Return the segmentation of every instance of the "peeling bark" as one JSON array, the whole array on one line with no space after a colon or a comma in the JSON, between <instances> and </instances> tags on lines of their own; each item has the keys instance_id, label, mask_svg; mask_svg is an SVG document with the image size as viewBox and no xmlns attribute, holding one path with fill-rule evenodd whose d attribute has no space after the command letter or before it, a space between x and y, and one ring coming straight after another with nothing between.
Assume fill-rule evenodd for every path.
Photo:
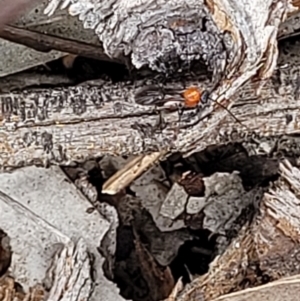
<instances>
[{"instance_id":1,"label":"peeling bark","mask_svg":"<svg viewBox=\"0 0 300 301\"><path fill-rule=\"evenodd\" d=\"M188 1L184 0L166 1L129 1L125 0L99 1L82 0L75 3L68 0L50 0L45 12L49 17L59 8L68 9L68 13L73 16L77 16L82 22L84 28L93 30L103 44L105 53L111 57L118 57L121 53L130 56L132 64L137 68L148 66L152 69L168 75L173 74L191 65L191 61L202 60L213 73L212 80L215 86L214 91L219 100L230 99L240 86L253 77L264 79L269 78L275 69L278 55L277 40L278 28L288 15L296 10L291 1L285 0L271 1L252 0L236 1L217 0L205 1Z\"/></svg>"}]
</instances>

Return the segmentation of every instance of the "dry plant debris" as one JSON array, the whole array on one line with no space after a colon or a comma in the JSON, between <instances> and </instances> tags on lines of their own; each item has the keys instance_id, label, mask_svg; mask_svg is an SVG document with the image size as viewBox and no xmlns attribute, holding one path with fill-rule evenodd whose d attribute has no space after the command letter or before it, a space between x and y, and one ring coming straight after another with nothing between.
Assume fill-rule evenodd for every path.
<instances>
[{"instance_id":1,"label":"dry plant debris","mask_svg":"<svg viewBox=\"0 0 300 301\"><path fill-rule=\"evenodd\" d=\"M247 300L252 301L261 299L267 301L280 301L282 300L291 301L295 300L295 296L299 294L300 290L299 279L299 275L295 275L297 276L288 277L263 285L253 288L247 289L237 293L232 293L218 298L212 301L238 301Z\"/></svg>"},{"instance_id":2,"label":"dry plant debris","mask_svg":"<svg viewBox=\"0 0 300 301\"><path fill-rule=\"evenodd\" d=\"M135 158L127 164L124 168L120 170L103 184L103 188L102 193L105 194L116 194L128 186L137 178L153 165L161 158L166 154L163 152L157 152L149 155L143 155Z\"/></svg>"},{"instance_id":3,"label":"dry plant debris","mask_svg":"<svg viewBox=\"0 0 300 301\"><path fill-rule=\"evenodd\" d=\"M289 300L299 293L299 187L300 175L297 110L299 99L299 42L288 41L287 37L298 35L297 14L281 24L297 5L297 1L248 1L244 11L249 17L240 19L240 4L236 1L187 2L183 0L168 2L163 0L159 9L156 2L129 2L124 0L75 2L52 0L42 2L15 23L4 26L0 35L8 40L1 40L3 53L9 53L9 60L2 56L0 88L0 154L1 170L14 169L11 173L0 173L0 300L44 300L71 301L88 300L179 301L256 300L264 297L268 300ZM146 105L155 101L172 102L188 85L196 83L201 88L215 88L215 94L232 102L234 111L241 119L240 125L216 111L198 127L180 128L180 124L197 117L188 110L181 115L171 105L169 113ZM249 78L264 79L272 76L270 80L259 82L261 89L251 82L237 91ZM141 32L121 32L125 28L132 28L132 21L139 23ZM191 61L200 59L206 64L195 65L199 72L192 73ZM152 19L166 29L160 33L153 29ZM173 49L181 54L179 66L174 63ZM129 141L124 133L128 127L136 140ZM260 135L254 135L248 125L258 126ZM187 30L185 40L180 40L181 30ZM259 120L256 102L260 103L260 116L267 116ZM111 134L119 125L121 136ZM213 108L203 106L203 116ZM197 45L202 47L194 57L193 50ZM142 5L153 5L147 10L139 10ZM55 50L49 53L41 53L29 47L43 51ZM206 25L201 32L199 24L203 21ZM277 49L277 34L282 43ZM131 60L124 59L123 49ZM174 34L175 43L170 36L170 29ZM106 10L105 4L115 6ZM160 43L162 38L170 47ZM111 157L111 153L125 155ZM276 69L278 50L280 54ZM232 130L228 135L226 126ZM184 154L175 151L184 149Z\"/></svg>"}]
</instances>

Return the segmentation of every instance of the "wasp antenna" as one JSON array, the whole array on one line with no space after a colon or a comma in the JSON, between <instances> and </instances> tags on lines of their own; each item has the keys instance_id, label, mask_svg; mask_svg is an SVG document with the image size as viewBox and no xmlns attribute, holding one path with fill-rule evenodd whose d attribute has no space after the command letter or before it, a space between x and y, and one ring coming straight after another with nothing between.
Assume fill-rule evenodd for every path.
<instances>
[{"instance_id":1,"label":"wasp antenna","mask_svg":"<svg viewBox=\"0 0 300 301\"><path fill-rule=\"evenodd\" d=\"M248 127L239 120L232 112L223 105L215 100L214 100L210 97L209 97L210 99L222 108L237 122L248 129Z\"/></svg>"}]
</instances>

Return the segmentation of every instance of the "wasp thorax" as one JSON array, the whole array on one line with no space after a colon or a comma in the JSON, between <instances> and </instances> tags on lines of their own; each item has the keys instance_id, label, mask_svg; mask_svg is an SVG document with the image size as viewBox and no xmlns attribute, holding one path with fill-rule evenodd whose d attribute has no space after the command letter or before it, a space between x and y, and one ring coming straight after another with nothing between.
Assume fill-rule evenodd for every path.
<instances>
[{"instance_id":1,"label":"wasp thorax","mask_svg":"<svg viewBox=\"0 0 300 301\"><path fill-rule=\"evenodd\" d=\"M200 101L201 99L201 94L200 90L196 87L190 87L184 91L183 96L184 98L185 106L190 107L196 107Z\"/></svg>"}]
</instances>

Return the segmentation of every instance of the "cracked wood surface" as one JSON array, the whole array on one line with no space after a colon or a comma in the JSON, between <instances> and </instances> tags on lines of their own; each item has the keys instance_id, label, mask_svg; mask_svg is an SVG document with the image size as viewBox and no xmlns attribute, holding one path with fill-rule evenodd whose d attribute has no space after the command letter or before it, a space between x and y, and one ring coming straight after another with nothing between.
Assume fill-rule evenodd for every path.
<instances>
[{"instance_id":1,"label":"cracked wood surface","mask_svg":"<svg viewBox=\"0 0 300 301\"><path fill-rule=\"evenodd\" d=\"M187 128L178 128L179 115L177 111L163 110L161 114L166 125L163 129L156 129L159 117L155 106L138 104L147 102L153 103L153 99L163 98L162 102L168 99L177 99L184 88L193 85L204 87L210 86L204 75L175 78L162 84L160 78L140 79L133 84L128 81L114 84L105 80L83 84L76 87L42 89L5 93L0 94L0 122L0 162L1 170L29 165L69 164L73 161L81 161L106 154L120 155L139 154L154 151L180 151L186 154L202 150L210 145L219 144L236 141L246 141L255 137L279 137L283 135L299 135L299 109L300 105L299 82L300 67L298 65L300 59L298 42L286 43L282 46L278 69L272 78L265 82L258 94L258 83L249 83L230 101L232 106L231 111L242 123L241 125L219 106L212 102L202 109L202 115L209 116L198 123ZM180 121L181 126L188 118L192 124L197 118L189 116L191 112L186 111ZM141 87L148 89L148 94L137 93ZM167 96L159 91L160 85L166 90Z\"/></svg>"}]
</instances>

